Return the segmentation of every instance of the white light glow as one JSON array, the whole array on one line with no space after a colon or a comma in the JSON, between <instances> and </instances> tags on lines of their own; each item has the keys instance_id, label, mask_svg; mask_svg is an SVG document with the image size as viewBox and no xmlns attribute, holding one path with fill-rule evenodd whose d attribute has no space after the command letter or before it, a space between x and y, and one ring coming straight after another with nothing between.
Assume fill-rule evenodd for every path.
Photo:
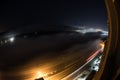
<instances>
[{"instance_id":1,"label":"white light glow","mask_svg":"<svg viewBox=\"0 0 120 80\"><path fill-rule=\"evenodd\" d=\"M8 40L11 42L13 42L15 38L13 37L12 37Z\"/></svg>"},{"instance_id":2,"label":"white light glow","mask_svg":"<svg viewBox=\"0 0 120 80\"><path fill-rule=\"evenodd\" d=\"M108 31L107 31L100 29L91 28L87 28L85 29L81 29L83 30L79 29L74 31L79 32L80 32L84 34L90 32L100 32L98 31L102 32L102 35L108 35Z\"/></svg>"}]
</instances>

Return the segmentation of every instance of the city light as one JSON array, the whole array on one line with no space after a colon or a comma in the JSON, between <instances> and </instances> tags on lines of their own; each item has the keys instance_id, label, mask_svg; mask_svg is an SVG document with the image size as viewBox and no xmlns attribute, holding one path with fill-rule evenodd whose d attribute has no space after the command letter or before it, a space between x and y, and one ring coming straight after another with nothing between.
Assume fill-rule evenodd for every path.
<instances>
[{"instance_id":1,"label":"city light","mask_svg":"<svg viewBox=\"0 0 120 80\"><path fill-rule=\"evenodd\" d=\"M12 37L8 40L11 42L13 42L15 38L13 37Z\"/></svg>"},{"instance_id":2,"label":"city light","mask_svg":"<svg viewBox=\"0 0 120 80\"><path fill-rule=\"evenodd\" d=\"M101 42L100 45L102 53L103 51L105 46L104 42Z\"/></svg>"},{"instance_id":3,"label":"city light","mask_svg":"<svg viewBox=\"0 0 120 80\"><path fill-rule=\"evenodd\" d=\"M78 29L74 31L76 32L80 32L84 34L90 32L102 32L102 35L108 35L108 31L103 30L98 28L99 29L91 28L85 28L83 29Z\"/></svg>"},{"instance_id":4,"label":"city light","mask_svg":"<svg viewBox=\"0 0 120 80\"><path fill-rule=\"evenodd\" d=\"M38 71L36 77L36 79L38 79L44 76L44 74Z\"/></svg>"}]
</instances>

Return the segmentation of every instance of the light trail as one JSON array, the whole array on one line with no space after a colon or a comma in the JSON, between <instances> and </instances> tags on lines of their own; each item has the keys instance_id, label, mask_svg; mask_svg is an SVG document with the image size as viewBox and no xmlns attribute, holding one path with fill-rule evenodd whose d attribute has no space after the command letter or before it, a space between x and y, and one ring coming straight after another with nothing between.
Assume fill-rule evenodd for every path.
<instances>
[{"instance_id":1,"label":"light trail","mask_svg":"<svg viewBox=\"0 0 120 80\"><path fill-rule=\"evenodd\" d=\"M95 51L91 56L86 59L87 63L90 59L91 60L96 56L98 55L101 50L100 48L99 50Z\"/></svg>"},{"instance_id":2,"label":"light trail","mask_svg":"<svg viewBox=\"0 0 120 80\"><path fill-rule=\"evenodd\" d=\"M88 63L92 61L92 59L89 60L83 65L72 73L60 80L66 80L77 72L79 71L88 64ZM98 49L97 51L99 51ZM74 78L74 80L75 80L75 79Z\"/></svg>"},{"instance_id":3,"label":"light trail","mask_svg":"<svg viewBox=\"0 0 120 80\"><path fill-rule=\"evenodd\" d=\"M100 49L94 52L91 56L86 59L86 61L88 61L92 59L97 55L102 52L103 52L105 46L104 42L102 42L99 44L100 48Z\"/></svg>"}]
</instances>

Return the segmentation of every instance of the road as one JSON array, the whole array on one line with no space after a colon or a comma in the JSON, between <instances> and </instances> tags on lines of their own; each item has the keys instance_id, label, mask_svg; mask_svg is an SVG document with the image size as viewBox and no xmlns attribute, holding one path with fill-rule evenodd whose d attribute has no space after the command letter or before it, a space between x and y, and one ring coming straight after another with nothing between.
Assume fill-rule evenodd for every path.
<instances>
[{"instance_id":1,"label":"road","mask_svg":"<svg viewBox=\"0 0 120 80\"><path fill-rule=\"evenodd\" d=\"M73 41L68 41L69 39L69 37L64 39L58 39L59 41L54 41L54 38L52 38L56 36L54 36L50 39L48 40L51 42L44 41L44 40L49 38L45 37L43 38L45 39L35 40L30 40L29 42L23 42L23 39L19 39L15 42L9 45L12 45L12 47L6 46L1 49L1 52L9 52L4 55L2 53L2 57L1 60L3 60L3 64L1 61L2 68L2 72L1 70L2 76L2 80L33 80L37 78L44 77L45 80L60 80L62 79L76 70L86 63L86 59L90 56L95 52L100 49L99 43L102 41L99 39L90 40L84 43L75 43L76 38L75 37L74 44L75 45L68 45ZM38 43L39 42L37 41L42 42L47 44L45 45L41 43ZM61 40L64 40L64 43L57 43L59 42L63 41ZM52 47L49 51L49 49L51 46L52 44ZM28 48L27 48L28 46L32 46ZM28 53L30 54L26 54L26 52ZM54 44L51 43L55 42L54 43ZM34 41L34 45L33 42L33 41ZM65 45L60 45L63 44ZM31 47L34 46L36 47ZM79 37L78 35L77 37ZM59 49L60 47L60 51ZM35 52L36 50L36 54ZM57 47L59 48L56 48ZM16 54L17 53L19 54ZM32 54L33 53L35 54Z\"/></svg>"},{"instance_id":2,"label":"road","mask_svg":"<svg viewBox=\"0 0 120 80\"><path fill-rule=\"evenodd\" d=\"M94 54L97 52L98 52L98 54L101 49L96 50L96 48L94 52L94 50L89 52L89 49L87 52L87 49L84 53L84 54L79 55L83 57L79 57L78 59L76 58L75 60L71 61L70 65L68 66L66 66L68 67L57 74L54 75L45 79L46 80L72 80L76 77L75 76L79 75L79 74L82 70L91 60L89 61L87 61L88 57L92 57L90 56ZM78 52L77 52L78 54L80 53ZM96 41L95 43L97 43ZM93 47L92 45L91 47Z\"/></svg>"}]
</instances>

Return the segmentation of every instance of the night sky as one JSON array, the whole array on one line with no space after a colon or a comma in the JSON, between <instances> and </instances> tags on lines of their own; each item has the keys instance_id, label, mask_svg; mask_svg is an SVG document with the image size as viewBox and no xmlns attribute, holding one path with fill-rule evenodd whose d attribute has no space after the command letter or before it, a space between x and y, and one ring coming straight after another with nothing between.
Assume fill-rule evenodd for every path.
<instances>
[{"instance_id":1,"label":"night sky","mask_svg":"<svg viewBox=\"0 0 120 80\"><path fill-rule=\"evenodd\" d=\"M30 0L26 1L17 0L15 1L6 1L0 2L0 32L2 32L5 30L14 28L18 28L19 26L39 24L46 25L59 25L76 26L83 26L99 28L106 29L107 31L107 14L104 0L90 0L68 1L61 1L55 0L51 1L51 0L48 1L44 0L45 1L41 0L37 1L33 0L34 1Z\"/></svg>"}]
</instances>

